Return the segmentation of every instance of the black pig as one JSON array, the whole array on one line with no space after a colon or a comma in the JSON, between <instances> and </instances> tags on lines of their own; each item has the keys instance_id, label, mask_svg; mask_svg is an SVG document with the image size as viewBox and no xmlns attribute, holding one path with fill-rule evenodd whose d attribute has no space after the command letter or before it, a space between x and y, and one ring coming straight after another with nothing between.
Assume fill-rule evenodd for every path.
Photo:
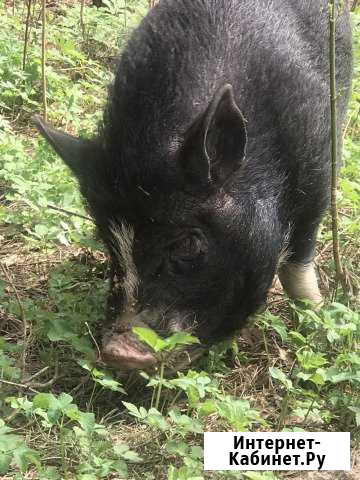
<instances>
[{"instance_id":1,"label":"black pig","mask_svg":"<svg viewBox=\"0 0 360 480\"><path fill-rule=\"evenodd\" d=\"M109 294L107 327L103 343L104 360L120 369L147 368L156 361L137 341L130 330L135 325L148 325L164 335L177 331L192 331L205 346L232 334L263 304L283 253L287 252L287 262L279 267L280 280L290 296L307 298L318 305L322 302L313 265L317 228L328 206L330 177L329 37L328 0L162 0L146 17L134 32L122 53L98 136L92 140L75 139L38 120L38 127L77 177L82 192L110 254L112 266L111 290ZM351 36L348 13L344 5L337 21L337 62L339 146L351 81Z\"/></svg>"}]
</instances>

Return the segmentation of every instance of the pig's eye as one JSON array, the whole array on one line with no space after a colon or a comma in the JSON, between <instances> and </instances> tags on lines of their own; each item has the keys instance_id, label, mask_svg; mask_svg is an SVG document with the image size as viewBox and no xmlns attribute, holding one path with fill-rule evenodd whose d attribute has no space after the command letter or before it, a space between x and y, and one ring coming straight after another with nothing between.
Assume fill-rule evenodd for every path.
<instances>
[{"instance_id":1,"label":"pig's eye","mask_svg":"<svg viewBox=\"0 0 360 480\"><path fill-rule=\"evenodd\" d=\"M191 235L180 240L172 245L170 251L170 261L173 267L175 267L176 271L180 273L185 270L188 270L194 267L194 262L200 258L204 252L203 245L200 238L195 235Z\"/></svg>"}]
</instances>

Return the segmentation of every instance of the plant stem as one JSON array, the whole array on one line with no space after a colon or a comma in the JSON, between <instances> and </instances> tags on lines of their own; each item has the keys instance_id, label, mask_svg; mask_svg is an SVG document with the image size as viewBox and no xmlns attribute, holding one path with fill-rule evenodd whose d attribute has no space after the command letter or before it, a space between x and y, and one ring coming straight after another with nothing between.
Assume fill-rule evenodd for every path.
<instances>
[{"instance_id":1,"label":"plant stem","mask_svg":"<svg viewBox=\"0 0 360 480\"><path fill-rule=\"evenodd\" d=\"M331 191L331 206L332 226L333 248L333 256L335 265L336 279L336 288L339 281L340 281L344 291L347 290L340 254L339 237L339 222L337 200L338 178L338 150L337 127L337 103L336 80L336 23L335 0L330 0L329 5L329 27L330 31L329 44L330 83L330 97L331 119L331 162L332 168Z\"/></svg>"},{"instance_id":2,"label":"plant stem","mask_svg":"<svg viewBox=\"0 0 360 480\"><path fill-rule=\"evenodd\" d=\"M267 358L268 364L270 364L270 355L269 350L265 333L264 328L263 326L262 331L262 333L264 345Z\"/></svg>"},{"instance_id":3,"label":"plant stem","mask_svg":"<svg viewBox=\"0 0 360 480\"><path fill-rule=\"evenodd\" d=\"M25 35L24 40L23 59L22 66L23 70L25 70L26 64L27 51L29 34L29 28L31 13L31 0L27 0L26 4L27 8L27 12L25 24Z\"/></svg>"},{"instance_id":4,"label":"plant stem","mask_svg":"<svg viewBox=\"0 0 360 480\"><path fill-rule=\"evenodd\" d=\"M84 14L84 8L85 0L81 0L80 13L80 25L82 33L83 40L85 40L85 31Z\"/></svg>"},{"instance_id":5,"label":"plant stem","mask_svg":"<svg viewBox=\"0 0 360 480\"><path fill-rule=\"evenodd\" d=\"M157 395L156 400L155 407L157 410L159 409L161 393L162 389L164 374L165 365L164 361L162 361L160 367L160 379L157 391Z\"/></svg>"},{"instance_id":6,"label":"plant stem","mask_svg":"<svg viewBox=\"0 0 360 480\"><path fill-rule=\"evenodd\" d=\"M46 74L46 0L42 0L42 57L41 61L42 67L42 83L43 105L43 117L46 122L47 118L47 97Z\"/></svg>"},{"instance_id":7,"label":"plant stem","mask_svg":"<svg viewBox=\"0 0 360 480\"><path fill-rule=\"evenodd\" d=\"M288 411L288 407L290 396L288 392L283 399L282 402L281 406L281 410L279 420L277 426L277 431L281 431L279 430L285 425L285 421Z\"/></svg>"},{"instance_id":8,"label":"plant stem","mask_svg":"<svg viewBox=\"0 0 360 480\"><path fill-rule=\"evenodd\" d=\"M157 390L153 389L152 394L150 406L150 408L154 408L154 404L155 394L156 391Z\"/></svg>"},{"instance_id":9,"label":"plant stem","mask_svg":"<svg viewBox=\"0 0 360 480\"><path fill-rule=\"evenodd\" d=\"M315 398L313 398L309 407L304 418L304 422L305 424L307 420L310 413L315 402Z\"/></svg>"}]
</instances>

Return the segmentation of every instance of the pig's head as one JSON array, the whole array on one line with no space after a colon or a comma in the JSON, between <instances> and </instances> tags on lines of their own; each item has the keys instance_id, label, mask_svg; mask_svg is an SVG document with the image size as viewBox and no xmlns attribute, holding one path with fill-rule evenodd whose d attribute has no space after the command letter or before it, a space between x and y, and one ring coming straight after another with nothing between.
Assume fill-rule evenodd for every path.
<instances>
[{"instance_id":1,"label":"pig's head","mask_svg":"<svg viewBox=\"0 0 360 480\"><path fill-rule=\"evenodd\" d=\"M165 159L158 151L158 158L150 161L140 155L142 138L136 139L130 148L129 134L120 155L101 134L97 140L81 140L59 132L38 120L38 128L78 178L82 193L88 204L103 239L110 253L112 268L111 288L108 304L108 319L103 342L103 357L106 362L121 369L146 368L156 363L154 357L137 340L132 331L133 326L149 326L164 337L179 331L187 331L199 338L203 348L234 333L264 301L275 271L278 254L277 231L271 216L274 200L267 198L263 180L256 177L260 172L251 173L250 161L246 156L247 137L245 121L235 102L232 87L227 84L217 91L206 109L170 146ZM182 361L197 356L201 347L184 351Z\"/></svg>"}]
</instances>

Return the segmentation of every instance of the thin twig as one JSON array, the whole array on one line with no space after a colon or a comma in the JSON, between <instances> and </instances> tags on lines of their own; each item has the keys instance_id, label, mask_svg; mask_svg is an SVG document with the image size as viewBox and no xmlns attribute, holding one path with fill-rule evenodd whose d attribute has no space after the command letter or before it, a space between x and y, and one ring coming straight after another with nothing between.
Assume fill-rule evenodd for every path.
<instances>
[{"instance_id":1,"label":"thin twig","mask_svg":"<svg viewBox=\"0 0 360 480\"><path fill-rule=\"evenodd\" d=\"M330 78L330 96L331 118L331 148L332 170L331 193L331 206L332 226L333 248L333 254L335 266L336 278L336 288L339 280L345 293L347 290L346 281L343 269L340 255L339 236L339 222L337 200L338 178L338 149L337 126L337 99L336 76L336 23L335 0L330 0L329 7L329 20L330 36L329 40L330 44L329 48Z\"/></svg>"},{"instance_id":2,"label":"thin twig","mask_svg":"<svg viewBox=\"0 0 360 480\"><path fill-rule=\"evenodd\" d=\"M84 14L84 8L85 0L81 0L80 11L80 25L82 33L83 40L85 41L85 31Z\"/></svg>"},{"instance_id":3,"label":"thin twig","mask_svg":"<svg viewBox=\"0 0 360 480\"><path fill-rule=\"evenodd\" d=\"M28 38L31 38L31 34L32 28L33 27L35 23L34 21L35 17L36 5L36 0L33 0L33 7L30 19L29 26L28 34Z\"/></svg>"},{"instance_id":4,"label":"thin twig","mask_svg":"<svg viewBox=\"0 0 360 480\"><path fill-rule=\"evenodd\" d=\"M27 331L28 333L29 326L27 322L26 315L17 290L11 276L8 271L5 267L3 263L0 263L3 272L7 280L10 284L15 294L17 302L19 307L20 313L20 317L22 322L23 328L23 345L21 362L22 366L21 370L22 378L24 378L26 369L27 342L28 338Z\"/></svg>"},{"instance_id":5,"label":"thin twig","mask_svg":"<svg viewBox=\"0 0 360 480\"><path fill-rule=\"evenodd\" d=\"M31 386L23 383L18 383L10 381L5 380L1 378L0 379L0 383L6 384L8 385L15 386L19 388L27 389L35 393L40 393Z\"/></svg>"},{"instance_id":6,"label":"thin twig","mask_svg":"<svg viewBox=\"0 0 360 480\"><path fill-rule=\"evenodd\" d=\"M58 378L58 366L56 363L55 367L55 371L54 375L49 381L41 383L42 382L31 382L28 384L26 383L25 385L32 387L30 388L35 388L40 389L47 388L53 385Z\"/></svg>"},{"instance_id":7,"label":"thin twig","mask_svg":"<svg viewBox=\"0 0 360 480\"><path fill-rule=\"evenodd\" d=\"M87 328L89 334L91 338L97 349L99 358L101 358L101 352L99 346L90 329L88 322L85 322L85 324Z\"/></svg>"},{"instance_id":8,"label":"thin twig","mask_svg":"<svg viewBox=\"0 0 360 480\"><path fill-rule=\"evenodd\" d=\"M25 382L25 383L29 384L32 380L36 378L47 371L50 367L51 366L46 366L39 371L29 377L28 378Z\"/></svg>"},{"instance_id":9,"label":"thin twig","mask_svg":"<svg viewBox=\"0 0 360 480\"><path fill-rule=\"evenodd\" d=\"M346 137L348 132L348 130L352 120L352 115L350 115L345 127L343 131L343 137L342 135L343 142Z\"/></svg>"},{"instance_id":10,"label":"thin twig","mask_svg":"<svg viewBox=\"0 0 360 480\"><path fill-rule=\"evenodd\" d=\"M0 382L6 384L20 388L28 389L36 393L38 393L37 389L41 389L49 387L53 385L58 378L58 362L56 362L55 367L55 371L53 377L49 380L45 382L34 382L29 380L38 376L49 368L48 366L44 368L32 376L27 380L20 383L10 381L0 378Z\"/></svg>"},{"instance_id":11,"label":"thin twig","mask_svg":"<svg viewBox=\"0 0 360 480\"><path fill-rule=\"evenodd\" d=\"M76 212L71 211L58 207L54 206L50 204L47 204L47 208L49 208L63 213L72 216L76 216L83 219L93 222L93 220L92 218L81 214Z\"/></svg>"},{"instance_id":12,"label":"thin twig","mask_svg":"<svg viewBox=\"0 0 360 480\"><path fill-rule=\"evenodd\" d=\"M42 0L42 56L41 60L42 72L42 83L43 105L43 118L46 122L47 118L47 96L46 73L46 0Z\"/></svg>"},{"instance_id":13,"label":"thin twig","mask_svg":"<svg viewBox=\"0 0 360 480\"><path fill-rule=\"evenodd\" d=\"M23 56L23 60L22 64L23 70L25 70L26 64L27 51L29 35L29 26L31 14L31 0L27 0L26 4L27 8L27 12L25 24L25 32L24 43Z\"/></svg>"}]
</instances>

